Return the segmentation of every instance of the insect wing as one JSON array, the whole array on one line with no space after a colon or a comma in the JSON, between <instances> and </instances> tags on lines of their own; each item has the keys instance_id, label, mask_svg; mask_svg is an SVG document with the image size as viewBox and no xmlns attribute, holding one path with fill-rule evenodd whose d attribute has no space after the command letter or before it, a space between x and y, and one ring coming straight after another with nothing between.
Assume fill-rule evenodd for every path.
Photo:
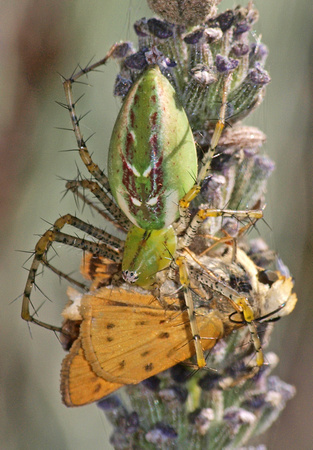
<instances>
[{"instance_id":1,"label":"insect wing","mask_svg":"<svg viewBox=\"0 0 313 450\"><path fill-rule=\"evenodd\" d=\"M262 316L267 314L270 320L277 319L290 314L293 310L297 302L297 298L296 294L292 292L293 287L293 283L292 278L287 278L281 275L280 275L278 280L274 282L266 294L262 311ZM272 314L270 313L278 309L277 313Z\"/></svg>"},{"instance_id":2,"label":"insect wing","mask_svg":"<svg viewBox=\"0 0 313 450\"><path fill-rule=\"evenodd\" d=\"M186 311L165 311L153 296L130 292L123 289L111 289L103 288L94 295L84 297L82 301L82 310L83 321L81 327L82 344L85 356L97 375L112 383L131 384L136 384L149 377L161 372L194 355L195 351L193 340ZM217 340L223 336L223 324L215 310L205 315L197 316L202 345L204 350L212 348Z\"/></svg>"},{"instance_id":3,"label":"insect wing","mask_svg":"<svg viewBox=\"0 0 313 450\"><path fill-rule=\"evenodd\" d=\"M81 344L81 340L77 339L72 346L70 352L63 360L61 372L61 391L63 403L67 406L80 406L97 401L121 387L121 384L109 382L99 377L93 372L91 367L85 357Z\"/></svg>"},{"instance_id":4,"label":"insect wing","mask_svg":"<svg viewBox=\"0 0 313 450\"><path fill-rule=\"evenodd\" d=\"M88 280L92 281L90 288L90 290L94 290L100 287L110 284L113 275L118 272L119 268L119 264L114 262L110 259L106 258L86 252L85 251L82 261L81 265L80 270L83 276Z\"/></svg>"}]
</instances>

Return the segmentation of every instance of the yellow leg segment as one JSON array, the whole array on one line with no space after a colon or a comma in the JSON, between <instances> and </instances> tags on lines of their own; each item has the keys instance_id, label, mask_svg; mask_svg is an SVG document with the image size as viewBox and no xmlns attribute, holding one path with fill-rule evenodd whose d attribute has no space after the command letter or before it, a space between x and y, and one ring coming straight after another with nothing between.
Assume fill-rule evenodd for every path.
<instances>
[{"instance_id":1,"label":"yellow leg segment","mask_svg":"<svg viewBox=\"0 0 313 450\"><path fill-rule=\"evenodd\" d=\"M257 364L260 368L264 363L264 356L260 339L258 335L256 326L254 321L255 319L253 311L247 299L243 297L236 300L236 302L240 307L245 320L250 332L252 341L257 354L256 359Z\"/></svg>"},{"instance_id":2,"label":"yellow leg segment","mask_svg":"<svg viewBox=\"0 0 313 450\"><path fill-rule=\"evenodd\" d=\"M203 350L201 344L201 340L195 314L193 301L191 291L189 287L190 283L187 267L185 263L185 257L179 256L176 260L176 264L178 265L179 269L180 282L183 287L184 297L186 305L188 312L191 330L194 342L196 352L197 362L198 367L202 368L206 366L206 362L204 356Z\"/></svg>"}]
</instances>

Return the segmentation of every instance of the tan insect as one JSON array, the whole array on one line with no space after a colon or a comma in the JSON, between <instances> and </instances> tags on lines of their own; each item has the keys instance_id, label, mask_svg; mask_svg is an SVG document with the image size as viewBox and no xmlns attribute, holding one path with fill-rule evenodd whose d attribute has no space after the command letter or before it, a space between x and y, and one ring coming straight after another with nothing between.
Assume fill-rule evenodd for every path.
<instances>
[{"instance_id":1,"label":"tan insect","mask_svg":"<svg viewBox=\"0 0 313 450\"><path fill-rule=\"evenodd\" d=\"M98 278L94 285L95 291L83 296L70 287L68 291L71 302L62 315L69 321L81 321L79 336L73 344L62 365L61 378L61 389L63 401L67 406L79 406L99 400L127 384L136 384L181 362L189 359L197 352L194 343L195 338L189 320L189 313L184 306L180 305L177 295L165 299L169 306L166 311L153 295L136 287L131 289L127 286L97 288L101 282L101 260L97 260L97 264L90 264L90 257L85 261L84 272L93 279L97 273ZM259 270L242 250L238 249L238 265L249 278L252 288L251 304L225 283L219 282L215 287L222 287L229 296L236 295L231 299L213 289L212 284L213 274L209 257L205 257L197 263L206 264L198 270L198 284L195 279L196 261L193 266L187 254L186 259L192 281L188 293L201 300L201 306L195 302L194 316L199 332L201 345L204 352L213 348L216 342L240 326L248 325L254 348L257 354L257 366L263 365L263 353L255 322L260 317L266 320L279 317L290 313L294 307L297 299L292 292L293 285L290 278L285 278L277 272L273 284L260 282L258 278ZM222 259L211 258L216 267L231 258L231 252L226 253ZM203 287L210 292L210 300L204 298ZM89 272L91 266L96 269L93 273ZM231 318L237 312L236 320ZM238 269L235 263L233 270Z\"/></svg>"},{"instance_id":2,"label":"tan insect","mask_svg":"<svg viewBox=\"0 0 313 450\"><path fill-rule=\"evenodd\" d=\"M195 353L193 338L189 324L188 312L180 310L164 310L155 297L122 288L103 288L98 291L82 297L80 308L82 321L80 331L80 336L74 343L69 353L63 361L61 376L61 390L64 403L68 406L78 406L98 400L116 390L125 384L137 384L145 379L192 357ZM203 350L211 349L224 333L222 317L216 309L210 311L206 308L202 308L197 311L197 322L201 338ZM167 299L173 302L178 299Z\"/></svg>"}]
</instances>

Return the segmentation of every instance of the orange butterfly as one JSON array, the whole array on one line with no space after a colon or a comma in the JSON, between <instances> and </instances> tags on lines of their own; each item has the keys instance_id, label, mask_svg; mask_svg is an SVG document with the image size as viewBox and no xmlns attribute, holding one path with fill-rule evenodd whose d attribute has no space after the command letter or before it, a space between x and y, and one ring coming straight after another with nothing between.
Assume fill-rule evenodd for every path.
<instances>
[{"instance_id":1,"label":"orange butterfly","mask_svg":"<svg viewBox=\"0 0 313 450\"><path fill-rule=\"evenodd\" d=\"M86 295L81 298L80 308L82 319L79 338L75 341L63 362L61 374L61 390L64 403L68 406L79 406L96 401L116 390L125 384L136 384L181 362L192 357L195 353L192 335L190 329L187 311L177 310L164 310L154 296L117 288L103 288L90 295ZM224 332L222 320L218 311L210 311L206 308L200 308L197 312L197 320L200 332L203 349L207 350L213 347L218 339L222 337Z\"/></svg>"},{"instance_id":2,"label":"orange butterfly","mask_svg":"<svg viewBox=\"0 0 313 450\"><path fill-rule=\"evenodd\" d=\"M97 287L111 280L102 281L101 259L94 261L90 255L85 255L83 272L86 277L93 280L94 291L84 295L80 294L72 288L67 289L69 296L72 301L62 314L66 318L65 327L65 334L71 334L73 328L73 344L62 365L61 378L61 389L63 401L67 406L79 406L94 402L113 392L126 384L137 384L146 379L190 358L195 354L194 337L191 330L189 316L185 308L180 306L178 298L166 297L165 301L169 305L166 310L152 294L139 288L121 287ZM260 271L242 250L237 250L237 263L231 266L233 271L242 270L251 285L248 304L254 318L248 324L256 353L263 356L254 321L279 318L290 313L296 304L297 298L292 292L293 284L291 278L287 278L276 272L275 278L272 282L261 281ZM246 324L242 317L244 311L237 308L235 303L207 284L204 268L198 273L199 291L196 295L195 315L203 350L209 350L215 345L216 341L226 336L233 330ZM223 268L223 261L231 257L231 252L222 259L216 258L212 259L217 268ZM232 319L235 309L240 315L238 321ZM235 291L223 284L223 289L228 290L230 294ZM207 258L205 263L209 266L211 261ZM194 283L197 274L192 272ZM77 323L81 324L77 335ZM204 289L208 292L205 298Z\"/></svg>"}]
</instances>

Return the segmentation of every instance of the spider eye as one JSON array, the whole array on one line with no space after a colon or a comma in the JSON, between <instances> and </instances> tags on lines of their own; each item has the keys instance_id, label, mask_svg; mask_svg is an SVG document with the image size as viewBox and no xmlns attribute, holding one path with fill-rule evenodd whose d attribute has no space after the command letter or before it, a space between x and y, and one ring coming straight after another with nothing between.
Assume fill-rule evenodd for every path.
<instances>
[{"instance_id":1,"label":"spider eye","mask_svg":"<svg viewBox=\"0 0 313 450\"><path fill-rule=\"evenodd\" d=\"M134 282L138 281L140 273L138 273L135 271L124 270L122 273L122 276L125 281L131 284L136 283Z\"/></svg>"}]
</instances>

